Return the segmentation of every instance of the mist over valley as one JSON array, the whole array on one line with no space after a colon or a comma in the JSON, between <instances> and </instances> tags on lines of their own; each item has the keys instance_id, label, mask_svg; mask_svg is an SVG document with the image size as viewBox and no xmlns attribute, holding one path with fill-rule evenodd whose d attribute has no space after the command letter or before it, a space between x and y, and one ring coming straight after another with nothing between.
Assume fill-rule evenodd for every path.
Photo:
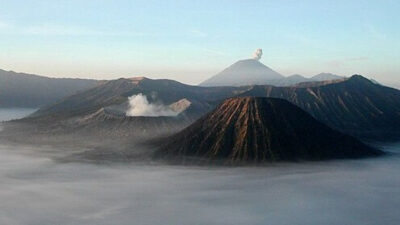
<instances>
[{"instance_id":1,"label":"mist over valley","mask_svg":"<svg viewBox=\"0 0 400 225\"><path fill-rule=\"evenodd\" d=\"M306 2L290 1L175 1L120 1L43 0L39 2L15 0L1 3L0 15L0 225L251 225L400 225L400 91L399 86L400 60L400 1L320 1Z\"/></svg>"}]
</instances>

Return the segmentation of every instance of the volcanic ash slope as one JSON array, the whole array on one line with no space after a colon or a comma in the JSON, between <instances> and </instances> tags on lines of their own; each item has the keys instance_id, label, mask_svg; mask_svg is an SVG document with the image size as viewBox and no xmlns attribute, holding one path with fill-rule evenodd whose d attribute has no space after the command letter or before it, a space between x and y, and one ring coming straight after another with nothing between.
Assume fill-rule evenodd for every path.
<instances>
[{"instance_id":1,"label":"volcanic ash slope","mask_svg":"<svg viewBox=\"0 0 400 225\"><path fill-rule=\"evenodd\" d=\"M354 138L334 130L318 121L301 109L285 100L272 98L250 97L240 97L225 100L222 104L213 111L182 131L172 136L166 144L157 151L156 157L178 160L185 159L219 160L227 163L248 162L283 161L316 160L355 158L380 155L380 151L371 148Z\"/></svg>"}]
</instances>

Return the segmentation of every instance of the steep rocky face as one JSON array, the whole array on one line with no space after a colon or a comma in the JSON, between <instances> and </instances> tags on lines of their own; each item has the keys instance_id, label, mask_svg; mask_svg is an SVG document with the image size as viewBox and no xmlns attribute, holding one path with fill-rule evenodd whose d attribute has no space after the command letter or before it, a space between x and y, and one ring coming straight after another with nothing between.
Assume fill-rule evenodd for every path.
<instances>
[{"instance_id":1,"label":"steep rocky face","mask_svg":"<svg viewBox=\"0 0 400 225\"><path fill-rule=\"evenodd\" d=\"M353 158L377 155L381 153L369 147L354 138L336 131L319 122L298 107L285 100L280 99L264 98L243 97L229 99L225 101L212 112L203 117L187 128L168 139L169 141L157 152L157 156L175 159L183 159L192 157L211 160L218 159L229 163L240 162L253 162L299 160L319 160L341 158Z\"/></svg>"},{"instance_id":2,"label":"steep rocky face","mask_svg":"<svg viewBox=\"0 0 400 225\"><path fill-rule=\"evenodd\" d=\"M166 135L170 135L182 129L192 123L196 119L190 116L196 115L185 111L190 111L192 107L196 107L197 104L191 102L186 99L183 99L167 106L178 113L176 116L127 116L123 107L123 105L118 107L110 107L102 108L94 113L68 120L63 127L68 127L69 130L75 132L86 132L105 139L112 137L127 137L131 139L142 139L142 140Z\"/></svg>"},{"instance_id":3,"label":"steep rocky face","mask_svg":"<svg viewBox=\"0 0 400 225\"><path fill-rule=\"evenodd\" d=\"M150 117L138 116L132 117L113 113L115 112L102 108L96 112L83 117L78 118L72 122L70 121L70 126L68 126L69 131L74 132L85 133L95 136L104 140L112 138L117 138L121 139L128 138L132 141L137 140L141 140L153 138L165 135L169 135L180 130L189 125L192 121L180 116L172 117L168 116Z\"/></svg>"},{"instance_id":4,"label":"steep rocky face","mask_svg":"<svg viewBox=\"0 0 400 225\"><path fill-rule=\"evenodd\" d=\"M362 137L373 138L384 138L390 136L400 135L400 91L395 89L375 84L360 75L356 75L346 80L341 82L324 85L304 87L279 88L268 86L255 86L250 90L239 95L242 96L265 97L281 98L290 101L312 115L320 121L334 128L344 132Z\"/></svg>"},{"instance_id":5,"label":"steep rocky face","mask_svg":"<svg viewBox=\"0 0 400 225\"><path fill-rule=\"evenodd\" d=\"M54 104L51 104L40 109L33 115L34 117L41 116L48 116L65 117L78 115L82 115L95 112L103 107L119 104L123 103L127 99L122 95L136 86L134 82L130 80L124 79L119 79L110 81L91 89L68 97Z\"/></svg>"},{"instance_id":6,"label":"steep rocky face","mask_svg":"<svg viewBox=\"0 0 400 225\"><path fill-rule=\"evenodd\" d=\"M95 112L104 107L111 107L117 105L124 104L131 95L142 94L146 96L150 102L160 102L166 105L172 104L182 99L186 99L192 103L190 108L194 108L199 109L203 113L211 108L200 109L203 106L207 106L208 101L212 102L230 97L248 90L248 87L202 87L187 85L171 80L155 80L141 77L137 78L113 80L81 93L70 96L56 103L42 108L33 115L33 117L52 117L63 118L86 115Z\"/></svg>"}]
</instances>

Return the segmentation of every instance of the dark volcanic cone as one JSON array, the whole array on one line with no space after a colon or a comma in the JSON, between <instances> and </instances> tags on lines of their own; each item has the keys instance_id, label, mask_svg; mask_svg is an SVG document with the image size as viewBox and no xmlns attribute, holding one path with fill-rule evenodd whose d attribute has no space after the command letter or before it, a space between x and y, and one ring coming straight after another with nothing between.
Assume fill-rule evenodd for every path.
<instances>
[{"instance_id":1,"label":"dark volcanic cone","mask_svg":"<svg viewBox=\"0 0 400 225\"><path fill-rule=\"evenodd\" d=\"M230 163L243 162L284 161L311 160L320 160L344 158L355 158L379 155L383 153L364 144L352 137L338 132L319 122L300 108L283 99L246 97L234 98L226 100L212 112L203 117L187 128L173 136L169 140L157 153L157 157L163 157L177 159L195 158L226 161Z\"/></svg>"}]
</instances>

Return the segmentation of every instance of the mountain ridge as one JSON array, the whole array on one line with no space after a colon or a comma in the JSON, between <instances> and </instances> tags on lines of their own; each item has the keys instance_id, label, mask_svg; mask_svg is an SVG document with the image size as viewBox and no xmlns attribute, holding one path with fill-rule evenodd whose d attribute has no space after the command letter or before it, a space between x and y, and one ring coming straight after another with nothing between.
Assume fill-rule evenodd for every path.
<instances>
[{"instance_id":1,"label":"mountain ridge","mask_svg":"<svg viewBox=\"0 0 400 225\"><path fill-rule=\"evenodd\" d=\"M81 91L89 89L101 83L101 81L87 79L69 78L53 78L31 74L23 73L18 73L11 71L0 70L0 107L29 107L36 108L53 103L63 98Z\"/></svg>"},{"instance_id":2,"label":"mountain ridge","mask_svg":"<svg viewBox=\"0 0 400 225\"><path fill-rule=\"evenodd\" d=\"M140 78L140 81L136 78L122 78L109 81L99 86L75 95L70 96L54 104L49 105L42 108L32 115L32 117L40 117L53 115L56 116L72 116L89 113L93 113L103 107L119 104L126 102L128 97L138 94L142 94L147 96L149 102L154 102L161 101L162 104L170 104L185 98L192 102L202 105L232 96L249 88L245 87L203 87L188 85L173 80L165 79L158 79Z\"/></svg>"},{"instance_id":3,"label":"mountain ridge","mask_svg":"<svg viewBox=\"0 0 400 225\"><path fill-rule=\"evenodd\" d=\"M32 116L31 120L43 118L67 118L75 116L81 116L93 113L103 107L126 104L129 96L141 93L147 96L150 102L160 102L166 106L185 98L193 104L183 113L193 119L198 118L211 110L224 99L236 96L241 97L249 96L258 97L271 97L285 99L298 106L325 124L342 132L364 138L384 138L386 132L388 137L400 137L400 91L395 89L376 84L359 75L341 80L302 83L298 85L287 87L277 87L269 85L259 85L236 87L204 87L192 86L169 80L154 80L146 78L134 83L131 79L121 79L110 81L102 85L64 99L56 103L40 109Z\"/></svg>"},{"instance_id":4,"label":"mountain ridge","mask_svg":"<svg viewBox=\"0 0 400 225\"><path fill-rule=\"evenodd\" d=\"M214 110L198 120L193 124L169 138L167 142L158 150L156 157L169 158L184 157L196 157L206 159L220 159L228 163L245 162L285 161L310 160L321 160L341 158L355 158L378 155L382 152L369 147L350 136L338 132L319 122L298 107L283 99L252 97L239 97L227 99Z\"/></svg>"},{"instance_id":5,"label":"mountain ridge","mask_svg":"<svg viewBox=\"0 0 400 225\"><path fill-rule=\"evenodd\" d=\"M340 131L357 136L362 135L367 137L376 133L384 132L393 133L399 136L400 120L400 91L396 89L375 84L369 80L359 75L355 75L350 78L340 82L310 87L300 87L278 88L270 86L255 86L249 90L238 95L238 96L269 97L281 98L286 99L298 106L322 122Z\"/></svg>"},{"instance_id":6,"label":"mountain ridge","mask_svg":"<svg viewBox=\"0 0 400 225\"><path fill-rule=\"evenodd\" d=\"M296 85L296 84L304 82L312 82L332 80L344 79L345 77L330 73L321 73L308 78L298 74L291 75L286 77L273 70L259 61L255 59L247 59L243 60L239 60L215 75L200 83L199 86L211 87L212 86L235 86L258 85L288 86Z\"/></svg>"},{"instance_id":7,"label":"mountain ridge","mask_svg":"<svg viewBox=\"0 0 400 225\"><path fill-rule=\"evenodd\" d=\"M329 73L322 72L324 73L320 73L316 75L315 75L309 79L311 79L317 81L333 80L338 79L342 79L345 77L341 76L335 74Z\"/></svg>"}]
</instances>

